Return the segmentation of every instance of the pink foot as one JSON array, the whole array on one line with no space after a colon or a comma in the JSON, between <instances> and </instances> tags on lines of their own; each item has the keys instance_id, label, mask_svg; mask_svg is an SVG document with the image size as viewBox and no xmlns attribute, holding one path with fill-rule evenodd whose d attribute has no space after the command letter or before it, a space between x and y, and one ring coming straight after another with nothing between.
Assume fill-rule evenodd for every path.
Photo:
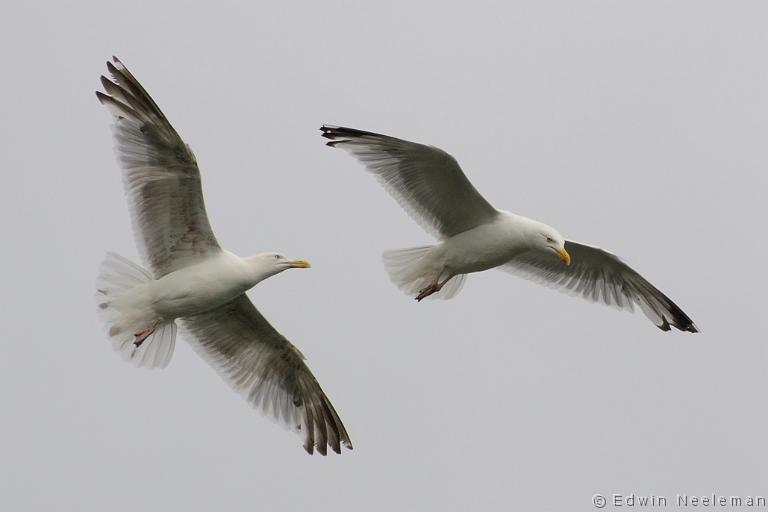
<instances>
[{"instance_id":1,"label":"pink foot","mask_svg":"<svg viewBox=\"0 0 768 512\"><path fill-rule=\"evenodd\" d=\"M441 290L441 286L437 284L433 284L421 290L420 290L419 294L414 299L419 302L430 295L437 292Z\"/></svg>"},{"instance_id":2,"label":"pink foot","mask_svg":"<svg viewBox=\"0 0 768 512\"><path fill-rule=\"evenodd\" d=\"M133 343L138 349L141 345L148 337L154 333L156 326L153 325L142 330L138 332L134 333L135 338Z\"/></svg>"}]
</instances>

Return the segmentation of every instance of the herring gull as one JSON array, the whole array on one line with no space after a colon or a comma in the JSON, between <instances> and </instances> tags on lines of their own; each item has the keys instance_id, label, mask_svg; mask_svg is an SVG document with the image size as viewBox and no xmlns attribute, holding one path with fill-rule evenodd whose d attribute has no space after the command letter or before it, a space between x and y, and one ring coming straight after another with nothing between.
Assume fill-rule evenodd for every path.
<instances>
[{"instance_id":1,"label":"herring gull","mask_svg":"<svg viewBox=\"0 0 768 512\"><path fill-rule=\"evenodd\" d=\"M420 301L429 296L447 299L453 297L462 287L466 274L496 268L607 304L631 311L636 304L650 320L664 332L672 328L695 333L699 330L689 317L664 294L615 255L600 248L564 239L558 231L546 224L495 208L476 190L452 156L438 148L352 128L325 125L321 127L322 136L332 140L326 145L349 151L367 168L415 221L440 240L439 244L384 252L384 265L394 284Z\"/></svg>"},{"instance_id":2,"label":"herring gull","mask_svg":"<svg viewBox=\"0 0 768 512\"><path fill-rule=\"evenodd\" d=\"M199 169L194 155L146 91L118 59L106 64L112 78L100 77L106 93L96 92L98 99L114 116L113 133L136 240L149 271L116 254L108 254L101 266L97 282L98 307L115 349L137 366L151 368L167 366L173 353L178 322L193 348L218 371L225 380L254 406L303 437L303 446L310 455L315 449L324 456L328 446L338 454L342 445L352 448L349 437L337 413L304 361L303 355L264 318L244 293L264 279L290 268L308 268L309 263L269 252L243 258L221 248L210 226L204 206Z\"/></svg>"}]
</instances>

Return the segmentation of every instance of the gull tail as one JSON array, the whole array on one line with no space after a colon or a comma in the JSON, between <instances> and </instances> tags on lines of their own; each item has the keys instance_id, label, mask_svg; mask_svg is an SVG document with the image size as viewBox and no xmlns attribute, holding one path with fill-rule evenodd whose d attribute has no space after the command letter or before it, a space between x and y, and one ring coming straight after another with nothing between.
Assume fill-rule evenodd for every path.
<instances>
[{"instance_id":1,"label":"gull tail","mask_svg":"<svg viewBox=\"0 0 768 512\"><path fill-rule=\"evenodd\" d=\"M428 255L435 246L422 246L396 250L385 251L382 256L383 262L391 280L396 286L409 295L415 296L423 289L437 282L445 276L440 276L443 272L442 266L437 266ZM429 296L428 298L447 299L453 298L463 287L466 275L460 273L445 283L441 290Z\"/></svg>"},{"instance_id":2,"label":"gull tail","mask_svg":"<svg viewBox=\"0 0 768 512\"><path fill-rule=\"evenodd\" d=\"M99 268L96 297L99 315L106 327L114 349L121 353L122 357L139 367L154 368L163 368L167 366L173 354L177 329L174 321L166 322L159 322L152 317L152 312L142 286L154 279L149 272L125 258L115 253L108 253ZM144 334L139 345L134 342L140 338L137 334Z\"/></svg>"}]
</instances>

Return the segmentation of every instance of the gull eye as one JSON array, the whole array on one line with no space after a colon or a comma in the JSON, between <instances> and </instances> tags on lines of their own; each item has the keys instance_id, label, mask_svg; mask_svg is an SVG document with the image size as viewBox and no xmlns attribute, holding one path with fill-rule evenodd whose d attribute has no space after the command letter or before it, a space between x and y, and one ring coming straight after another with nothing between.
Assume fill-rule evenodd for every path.
<instances>
[{"instance_id":1,"label":"gull eye","mask_svg":"<svg viewBox=\"0 0 768 512\"><path fill-rule=\"evenodd\" d=\"M277 254L276 255L275 253L274 258L277 260L281 259L281 255Z\"/></svg>"},{"instance_id":2,"label":"gull eye","mask_svg":"<svg viewBox=\"0 0 768 512\"><path fill-rule=\"evenodd\" d=\"M554 242L554 239L552 237L548 236L546 238L547 242L552 243Z\"/></svg>"}]
</instances>

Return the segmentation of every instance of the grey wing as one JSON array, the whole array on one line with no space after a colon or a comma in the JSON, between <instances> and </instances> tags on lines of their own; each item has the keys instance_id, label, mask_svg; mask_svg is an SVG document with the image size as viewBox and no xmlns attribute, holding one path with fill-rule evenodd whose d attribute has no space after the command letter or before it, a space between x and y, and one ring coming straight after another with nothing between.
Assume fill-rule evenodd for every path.
<instances>
[{"instance_id":1,"label":"grey wing","mask_svg":"<svg viewBox=\"0 0 768 512\"><path fill-rule=\"evenodd\" d=\"M274 329L244 294L212 311L180 320L195 351L214 366L224 379L253 405L279 422L303 436L303 447L311 455L315 448L324 456L328 446L339 454L341 444L352 450L351 441L337 413L304 361L303 355L285 338Z\"/></svg>"},{"instance_id":2,"label":"grey wing","mask_svg":"<svg viewBox=\"0 0 768 512\"><path fill-rule=\"evenodd\" d=\"M453 157L440 149L379 134L343 127L325 125L321 128L322 136L331 140L327 145L347 150L360 160L417 223L437 238L447 238L493 220L498 212L473 186Z\"/></svg>"},{"instance_id":3,"label":"grey wing","mask_svg":"<svg viewBox=\"0 0 768 512\"><path fill-rule=\"evenodd\" d=\"M596 247L566 240L565 247L571 257L571 266L566 266L554 255L530 251L518 256L499 268L508 272L552 286L588 299L630 310L637 304L646 316L663 331L670 331L670 325L682 331L698 332L696 325L675 303L638 273L611 253Z\"/></svg>"},{"instance_id":4,"label":"grey wing","mask_svg":"<svg viewBox=\"0 0 768 512\"><path fill-rule=\"evenodd\" d=\"M128 199L135 238L145 261L152 269L156 278L193 263L211 252L220 250L207 218L202 194L200 175L195 157L146 91L118 59L113 57L114 63L106 62L112 78L100 77L106 93L96 92L99 101L111 111L114 117L113 132L119 162L122 168L123 183Z\"/></svg>"}]
</instances>

